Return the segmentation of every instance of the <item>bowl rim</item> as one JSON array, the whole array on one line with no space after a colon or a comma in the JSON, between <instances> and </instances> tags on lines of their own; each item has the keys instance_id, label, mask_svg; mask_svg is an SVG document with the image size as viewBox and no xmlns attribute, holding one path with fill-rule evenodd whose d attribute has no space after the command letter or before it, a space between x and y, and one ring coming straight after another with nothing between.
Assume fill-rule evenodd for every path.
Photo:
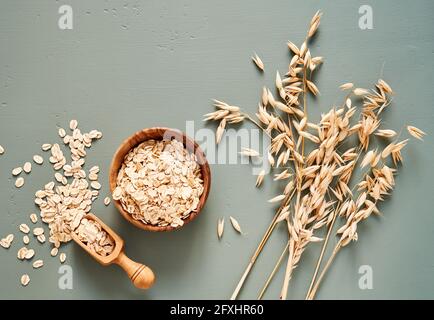
<instances>
[{"instance_id":1,"label":"bowl rim","mask_svg":"<svg viewBox=\"0 0 434 320\"><path fill-rule=\"evenodd\" d=\"M135 219L127 212L123 208L119 200L112 200L115 206L124 218L135 226L143 230L159 232L178 230L196 218L202 210L205 205L209 194L211 182L211 173L209 164L204 153L196 141L189 137L181 130L165 127L150 127L137 131L122 141L114 154L110 165L109 174L109 179L110 193L112 194L117 184L116 182L119 170L123 159L128 152L143 142L150 139L161 140L168 136L182 142L185 148L196 155L199 165L201 169L204 189L202 195L200 196L199 203L196 210L191 213L184 221L183 225L177 227L167 226L157 226L146 224L141 221ZM150 133L156 136L148 139L143 139L140 137ZM127 145L132 145L125 151Z\"/></svg>"}]
</instances>

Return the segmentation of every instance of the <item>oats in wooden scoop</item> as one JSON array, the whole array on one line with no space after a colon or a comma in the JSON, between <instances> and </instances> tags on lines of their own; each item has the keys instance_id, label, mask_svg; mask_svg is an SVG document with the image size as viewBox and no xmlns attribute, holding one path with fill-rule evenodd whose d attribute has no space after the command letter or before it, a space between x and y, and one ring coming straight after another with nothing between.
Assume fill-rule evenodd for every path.
<instances>
[{"instance_id":1,"label":"oats in wooden scoop","mask_svg":"<svg viewBox=\"0 0 434 320\"><path fill-rule=\"evenodd\" d=\"M113 238L105 231L104 231L99 223L95 221L83 218L80 223L75 232L80 240L92 251L102 256L106 256L113 252L115 245Z\"/></svg>"}]
</instances>

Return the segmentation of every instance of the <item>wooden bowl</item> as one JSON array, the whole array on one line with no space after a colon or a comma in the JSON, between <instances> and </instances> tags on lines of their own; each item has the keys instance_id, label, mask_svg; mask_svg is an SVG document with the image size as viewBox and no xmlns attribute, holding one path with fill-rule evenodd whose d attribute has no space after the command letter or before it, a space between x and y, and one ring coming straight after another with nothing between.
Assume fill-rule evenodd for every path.
<instances>
[{"instance_id":1,"label":"wooden bowl","mask_svg":"<svg viewBox=\"0 0 434 320\"><path fill-rule=\"evenodd\" d=\"M211 176L209 165L207 159L197 143L179 130L161 127L154 127L141 130L135 133L121 143L114 156L110 167L109 178L110 189L112 194L116 186L118 173L122 165L125 156L129 151L143 142L150 139L159 140L166 140L175 139L183 143L186 149L190 152L195 154L201 169L204 189L200 199L196 210L192 212L186 219L183 219L185 225L197 217L204 206L208 196L210 188ZM140 229L159 232L164 231L171 231L183 227L161 226L155 226L150 224L146 224L141 221L134 219L131 214L124 210L119 200L113 201L116 207L125 219Z\"/></svg>"}]
</instances>

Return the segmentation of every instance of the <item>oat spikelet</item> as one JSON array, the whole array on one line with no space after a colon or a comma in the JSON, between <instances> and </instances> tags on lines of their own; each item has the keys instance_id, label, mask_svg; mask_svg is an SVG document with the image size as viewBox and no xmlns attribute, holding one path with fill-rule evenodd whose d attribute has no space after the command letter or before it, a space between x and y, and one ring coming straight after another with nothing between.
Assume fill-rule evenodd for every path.
<instances>
[{"instance_id":1,"label":"oat spikelet","mask_svg":"<svg viewBox=\"0 0 434 320\"><path fill-rule=\"evenodd\" d=\"M353 93L357 96L363 96L368 94L369 92L368 90L361 88L355 88L353 91Z\"/></svg>"},{"instance_id":2,"label":"oat spikelet","mask_svg":"<svg viewBox=\"0 0 434 320\"><path fill-rule=\"evenodd\" d=\"M381 130L377 130L374 134L381 137L389 138L393 138L397 134L394 130L388 129L379 129Z\"/></svg>"},{"instance_id":3,"label":"oat spikelet","mask_svg":"<svg viewBox=\"0 0 434 320\"><path fill-rule=\"evenodd\" d=\"M375 151L371 150L366 154L361 163L360 167L363 168L367 166L369 164L376 158L376 154Z\"/></svg>"},{"instance_id":4,"label":"oat spikelet","mask_svg":"<svg viewBox=\"0 0 434 320\"><path fill-rule=\"evenodd\" d=\"M261 100L262 104L264 107L268 105L268 91L266 87L264 85L262 92Z\"/></svg>"},{"instance_id":5,"label":"oat spikelet","mask_svg":"<svg viewBox=\"0 0 434 320\"><path fill-rule=\"evenodd\" d=\"M275 176L273 180L275 181L287 179L287 178L291 177L291 175L288 171L287 169L278 174L275 174Z\"/></svg>"},{"instance_id":6,"label":"oat spikelet","mask_svg":"<svg viewBox=\"0 0 434 320\"><path fill-rule=\"evenodd\" d=\"M231 216L230 215L230 220L232 225L235 230L241 234L242 232L240 225L236 219Z\"/></svg>"},{"instance_id":7,"label":"oat spikelet","mask_svg":"<svg viewBox=\"0 0 434 320\"><path fill-rule=\"evenodd\" d=\"M348 90L353 88L354 86L354 84L352 83L346 83L342 84L339 88L342 90Z\"/></svg>"},{"instance_id":8,"label":"oat spikelet","mask_svg":"<svg viewBox=\"0 0 434 320\"><path fill-rule=\"evenodd\" d=\"M267 154L267 157L271 167L273 167L275 163L275 160L273 156L269 151Z\"/></svg>"},{"instance_id":9,"label":"oat spikelet","mask_svg":"<svg viewBox=\"0 0 434 320\"><path fill-rule=\"evenodd\" d=\"M307 51L307 43L308 42L304 41L301 46L300 49L300 57L302 57L302 59L305 55Z\"/></svg>"},{"instance_id":10,"label":"oat spikelet","mask_svg":"<svg viewBox=\"0 0 434 320\"><path fill-rule=\"evenodd\" d=\"M276 75L275 84L277 89L279 89L279 90L283 88L282 83L281 77L278 71L277 70Z\"/></svg>"},{"instance_id":11,"label":"oat spikelet","mask_svg":"<svg viewBox=\"0 0 434 320\"><path fill-rule=\"evenodd\" d=\"M427 135L426 134L425 132L416 127L412 126L407 126L407 130L411 136L413 136L415 138L423 141L423 136Z\"/></svg>"},{"instance_id":12,"label":"oat spikelet","mask_svg":"<svg viewBox=\"0 0 434 320\"><path fill-rule=\"evenodd\" d=\"M218 219L217 232L218 238L221 239L224 231L224 225L225 221L224 217Z\"/></svg>"},{"instance_id":13,"label":"oat spikelet","mask_svg":"<svg viewBox=\"0 0 434 320\"><path fill-rule=\"evenodd\" d=\"M300 55L300 51L298 47L293 43L290 41L288 41L287 46L288 44L288 48L294 53L294 55L298 56Z\"/></svg>"},{"instance_id":14,"label":"oat spikelet","mask_svg":"<svg viewBox=\"0 0 434 320\"><path fill-rule=\"evenodd\" d=\"M242 155L250 157L256 157L260 156L259 152L255 150L248 148L242 148L242 151L239 153Z\"/></svg>"},{"instance_id":15,"label":"oat spikelet","mask_svg":"<svg viewBox=\"0 0 434 320\"><path fill-rule=\"evenodd\" d=\"M317 11L313 17L310 23L309 31L308 32L308 37L312 37L316 32L320 24L320 19L322 15L323 14L319 11Z\"/></svg>"},{"instance_id":16,"label":"oat spikelet","mask_svg":"<svg viewBox=\"0 0 434 320\"><path fill-rule=\"evenodd\" d=\"M232 112L239 112L240 110L241 109L237 106L232 106L222 101L216 100L218 99L213 99L214 103L215 106L220 109L225 110Z\"/></svg>"},{"instance_id":17,"label":"oat spikelet","mask_svg":"<svg viewBox=\"0 0 434 320\"><path fill-rule=\"evenodd\" d=\"M256 52L252 58L253 61L258 68L262 71L264 71L264 64L258 55L257 56Z\"/></svg>"},{"instance_id":18,"label":"oat spikelet","mask_svg":"<svg viewBox=\"0 0 434 320\"><path fill-rule=\"evenodd\" d=\"M221 141L224 131L226 124L226 119L223 119L220 123L216 131L216 142L218 145Z\"/></svg>"},{"instance_id":19,"label":"oat spikelet","mask_svg":"<svg viewBox=\"0 0 434 320\"><path fill-rule=\"evenodd\" d=\"M378 85L380 89L389 94L393 94L393 90L392 89L384 80L380 79L378 82Z\"/></svg>"},{"instance_id":20,"label":"oat spikelet","mask_svg":"<svg viewBox=\"0 0 434 320\"><path fill-rule=\"evenodd\" d=\"M383 150L381 154L381 157L384 159L388 157L392 152L396 145L394 144L396 143L391 143L384 149Z\"/></svg>"},{"instance_id":21,"label":"oat spikelet","mask_svg":"<svg viewBox=\"0 0 434 320\"><path fill-rule=\"evenodd\" d=\"M267 201L270 203L274 203L278 202L282 200L286 197L284 194L280 195L279 195Z\"/></svg>"},{"instance_id":22,"label":"oat spikelet","mask_svg":"<svg viewBox=\"0 0 434 320\"><path fill-rule=\"evenodd\" d=\"M265 174L265 170L261 170L261 171L257 177L256 184L255 183L256 187L260 187L261 186L264 179Z\"/></svg>"},{"instance_id":23,"label":"oat spikelet","mask_svg":"<svg viewBox=\"0 0 434 320\"><path fill-rule=\"evenodd\" d=\"M308 80L305 82L307 82L307 86L310 91L316 96L319 94L319 90L316 85L312 82Z\"/></svg>"},{"instance_id":24,"label":"oat spikelet","mask_svg":"<svg viewBox=\"0 0 434 320\"><path fill-rule=\"evenodd\" d=\"M278 223L284 220L288 217L290 213L289 208L289 206L286 206L281 212L279 216L276 220L276 223Z\"/></svg>"}]
</instances>

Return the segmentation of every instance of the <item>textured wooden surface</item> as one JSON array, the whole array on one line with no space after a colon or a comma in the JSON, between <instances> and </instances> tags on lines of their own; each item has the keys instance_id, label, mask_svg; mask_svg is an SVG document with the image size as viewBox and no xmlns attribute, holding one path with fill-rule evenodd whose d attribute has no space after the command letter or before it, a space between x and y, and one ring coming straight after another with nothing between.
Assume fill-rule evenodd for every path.
<instances>
[{"instance_id":1,"label":"textured wooden surface","mask_svg":"<svg viewBox=\"0 0 434 320\"><path fill-rule=\"evenodd\" d=\"M14 232L17 237L9 251L0 247L0 298L132 299L229 298L275 210L267 201L278 193L278 188L271 179L266 179L261 189L254 188L255 178L249 165L211 165L213 180L207 204L198 218L176 232L145 232L133 226L121 217L114 205L104 207L103 198L109 194L108 172L113 154L125 137L143 128L159 126L177 128L187 133L186 120L193 121L196 130L216 127L202 123L202 114L212 111L211 98L217 98L240 106L252 114L256 111L262 85L273 86L276 70L286 73L289 57L286 40L301 44L308 21L317 9L322 9L324 14L319 32L312 47L313 54L324 56L325 62L316 75L316 82L321 92L320 99L309 101L309 114L313 120L343 99L337 86L349 80L362 87L369 87L381 76L397 91L390 109L385 114L384 125L398 130L408 122L428 132L424 143L411 143L405 151L405 163L397 178L397 186L392 199L381 206L382 216L361 225L359 241L338 257L319 294L318 298L434 298L434 255L432 247L434 232L434 168L433 57L434 47L433 24L434 2L430 0L401 1L370 1L373 10L374 30L361 30L358 25L360 6L368 3L354 0L295 1L291 0L259 1L245 0L233 1L169 0L131 1L77 0L68 2L48 0L29 1L1 0L0 5L0 144L6 148L6 153L0 157L0 236ZM66 262L73 270L73 290L59 289L59 259L50 257L48 248L31 239L37 258L44 259L44 267L35 271L27 261L17 261L16 252L22 245L17 226L36 210L33 201L34 192L54 178L46 153L44 166L35 166L22 189L16 190L10 171L40 152L40 144L58 142L57 126L66 127L74 117L82 130L99 129L105 135L88 152L85 166L100 165L103 188L92 210L125 240L127 255L152 266L159 278L152 290L143 291L133 287L118 268L103 268L73 243L62 249L69 256ZM239 297L255 299L284 247L287 236L283 226L275 231ZM304 298L320 247L313 245L306 252L291 281L288 298ZM74 12L74 30L58 29L59 6L66 3L72 5ZM359 289L360 267L368 265L373 269L373 290ZM283 278L283 267L277 274L264 298L278 298ZM249 58L255 50L265 63L265 73L259 73ZM217 218L226 216L224 239L218 241L216 233ZM237 234L227 222L230 214L239 220L245 234ZM28 272L32 280L27 288L21 288L18 277ZM239 128L255 128L247 123Z\"/></svg>"}]
</instances>

